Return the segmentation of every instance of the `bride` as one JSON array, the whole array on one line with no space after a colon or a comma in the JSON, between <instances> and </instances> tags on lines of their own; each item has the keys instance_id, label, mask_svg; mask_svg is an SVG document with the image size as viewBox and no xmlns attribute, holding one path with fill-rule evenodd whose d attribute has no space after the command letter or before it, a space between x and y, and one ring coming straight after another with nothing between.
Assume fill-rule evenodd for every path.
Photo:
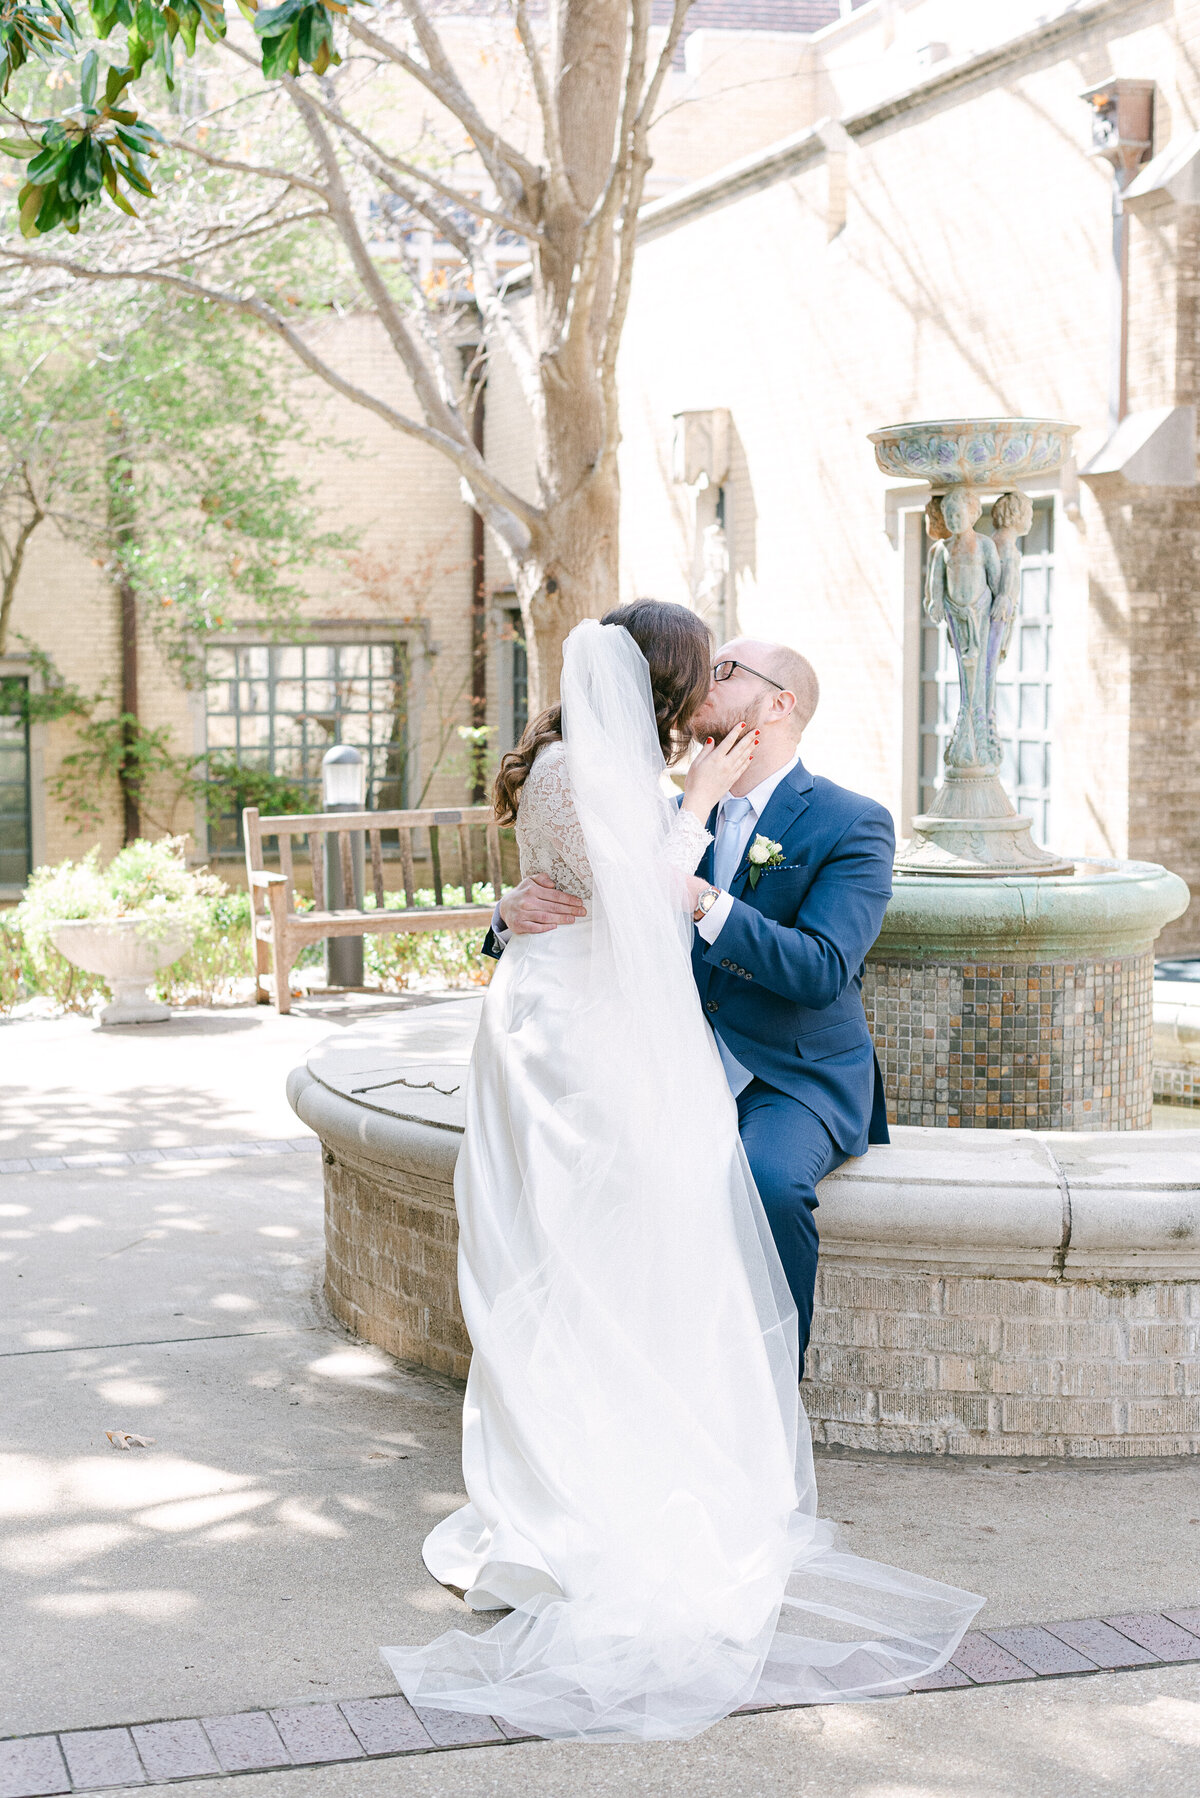
<instances>
[{"instance_id":1,"label":"bride","mask_svg":"<svg viewBox=\"0 0 1200 1798\"><path fill-rule=\"evenodd\" d=\"M456 1172L461 1306L474 1349L464 1405L463 1471L469 1502L433 1529L423 1548L427 1568L477 1612L507 1612L480 1634L452 1630L427 1646L382 1651L413 1703L491 1715L538 1736L612 1741L689 1738L743 1704L832 1702L898 1692L948 1659L982 1601L967 1593L844 1552L818 1517L809 1428L799 1399L796 1313L739 1140L736 1108L692 978L687 883L709 840L704 820L749 764L754 742L732 736L696 758L678 808L664 793L663 769L709 689L709 635L685 607L642 601L576 627L564 648L561 709L536 720L502 772L497 793L515 799L522 876L541 871L588 903L574 926L513 938L487 993L467 1090L466 1133Z\"/></svg>"}]
</instances>

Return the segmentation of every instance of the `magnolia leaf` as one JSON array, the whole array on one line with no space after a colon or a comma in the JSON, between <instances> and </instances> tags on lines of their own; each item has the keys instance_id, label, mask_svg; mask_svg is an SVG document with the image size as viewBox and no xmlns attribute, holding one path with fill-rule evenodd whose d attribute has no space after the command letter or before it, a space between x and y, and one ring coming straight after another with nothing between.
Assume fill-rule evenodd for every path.
<instances>
[{"instance_id":1,"label":"magnolia leaf","mask_svg":"<svg viewBox=\"0 0 1200 1798\"><path fill-rule=\"evenodd\" d=\"M90 109L95 105L98 77L98 54L94 51L89 51L83 62L80 85L80 93L83 106Z\"/></svg>"},{"instance_id":2,"label":"magnolia leaf","mask_svg":"<svg viewBox=\"0 0 1200 1798\"><path fill-rule=\"evenodd\" d=\"M105 98L107 105L111 107L133 75L132 67L120 65L114 65L109 68L106 79L105 90Z\"/></svg>"},{"instance_id":3,"label":"magnolia leaf","mask_svg":"<svg viewBox=\"0 0 1200 1798\"><path fill-rule=\"evenodd\" d=\"M0 151L18 160L27 161L36 153L39 147L35 139L0 138Z\"/></svg>"},{"instance_id":4,"label":"magnolia leaf","mask_svg":"<svg viewBox=\"0 0 1200 1798\"><path fill-rule=\"evenodd\" d=\"M258 11L254 17L254 27L257 35L265 38L279 35L283 27L307 9L307 0L282 0L282 4L268 9Z\"/></svg>"},{"instance_id":5,"label":"magnolia leaf","mask_svg":"<svg viewBox=\"0 0 1200 1798\"><path fill-rule=\"evenodd\" d=\"M45 189L36 185L28 184L22 188L19 198L19 220L22 236L29 238L37 235L36 220L41 207Z\"/></svg>"}]
</instances>

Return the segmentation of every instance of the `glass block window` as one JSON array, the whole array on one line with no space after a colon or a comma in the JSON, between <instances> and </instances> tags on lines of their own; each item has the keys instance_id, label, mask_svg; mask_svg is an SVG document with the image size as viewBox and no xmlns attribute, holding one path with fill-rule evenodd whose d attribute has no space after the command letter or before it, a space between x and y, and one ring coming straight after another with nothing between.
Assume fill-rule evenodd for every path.
<instances>
[{"instance_id":1,"label":"glass block window","mask_svg":"<svg viewBox=\"0 0 1200 1798\"><path fill-rule=\"evenodd\" d=\"M23 887L31 870L31 810L29 732L22 704L27 682L8 677L0 688L0 886Z\"/></svg>"},{"instance_id":2,"label":"glass block window","mask_svg":"<svg viewBox=\"0 0 1200 1798\"><path fill-rule=\"evenodd\" d=\"M1052 612L1054 569L1054 505L1051 497L1034 501L1033 522L1023 543L1023 565L1020 609L1006 659L1001 665L997 683L997 719L1004 751L1001 779L1020 811L1032 817L1034 838L1045 844L1051 834ZM943 772L943 757L958 709L958 676L945 623L937 627L922 615L920 730L920 811L928 810ZM976 525L981 532L991 533L990 504ZM929 546L923 541L922 580Z\"/></svg>"},{"instance_id":3,"label":"glass block window","mask_svg":"<svg viewBox=\"0 0 1200 1798\"><path fill-rule=\"evenodd\" d=\"M303 645L250 645L208 649L206 663L206 746L209 753L234 758L239 765L261 769L299 786L308 809L320 811L320 761L331 744L348 742L361 750L367 765L367 804L370 809L403 809L408 803L408 656L405 644L307 644ZM232 814L210 830L210 850L233 849L240 845L240 818Z\"/></svg>"}]
</instances>

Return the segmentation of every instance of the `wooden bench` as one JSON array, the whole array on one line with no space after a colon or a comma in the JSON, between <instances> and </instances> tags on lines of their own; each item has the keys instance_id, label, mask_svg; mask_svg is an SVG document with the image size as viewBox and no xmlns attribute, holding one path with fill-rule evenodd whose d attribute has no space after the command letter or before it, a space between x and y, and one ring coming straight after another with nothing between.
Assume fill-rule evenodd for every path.
<instances>
[{"instance_id":1,"label":"wooden bench","mask_svg":"<svg viewBox=\"0 0 1200 1798\"><path fill-rule=\"evenodd\" d=\"M491 920L493 901L474 903L474 887L485 877L498 897L502 878L499 828L489 806L457 810L443 809L261 816L257 807L246 808L242 815L251 915L257 1003L273 1002L281 1014L290 1010L290 972L301 949L309 943L332 937L477 928ZM336 900L356 897L351 835L366 832L375 910L340 904L328 909L325 878L325 837L331 834L338 838ZM385 909L382 833L398 832L405 909ZM296 910L293 874L293 838L308 836L314 908L303 912ZM428 830L435 905L417 906L413 832L419 828ZM470 903L445 905L442 831L451 831L459 883ZM278 838L280 873L269 872L264 868L263 838L272 835ZM482 833L482 844L472 844L472 832Z\"/></svg>"}]
</instances>

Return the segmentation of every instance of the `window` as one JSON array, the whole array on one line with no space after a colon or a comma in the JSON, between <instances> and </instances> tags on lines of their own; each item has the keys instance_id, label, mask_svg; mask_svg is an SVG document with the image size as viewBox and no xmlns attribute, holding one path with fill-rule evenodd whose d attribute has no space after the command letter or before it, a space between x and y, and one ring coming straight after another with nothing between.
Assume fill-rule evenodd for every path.
<instances>
[{"instance_id":1,"label":"window","mask_svg":"<svg viewBox=\"0 0 1200 1798\"><path fill-rule=\"evenodd\" d=\"M1051 833L1051 637L1054 560L1054 501L1047 497L1035 501L1030 531L1022 542L1023 557L1021 602L1007 657L1001 665L997 685L997 721L1005 754L999 776L1020 811L1033 819L1033 837L1045 844ZM920 768L920 811L928 811L943 770L943 756L957 714L959 687L957 671L945 624L937 627L922 615L921 640ZM990 504L976 526L990 535ZM922 584L929 543L923 533Z\"/></svg>"},{"instance_id":2,"label":"window","mask_svg":"<svg viewBox=\"0 0 1200 1798\"><path fill-rule=\"evenodd\" d=\"M339 644L253 645L209 649L206 664L206 746L210 756L232 758L239 766L261 770L301 787L306 806L320 810L320 764L327 749L337 742L359 747L367 764L367 806L372 809L402 809L408 801L407 731L408 657L405 644ZM233 811L210 829L210 850L234 849L240 844L240 819Z\"/></svg>"},{"instance_id":3,"label":"window","mask_svg":"<svg viewBox=\"0 0 1200 1798\"><path fill-rule=\"evenodd\" d=\"M31 811L29 729L23 708L28 682L16 677L6 677L0 685L0 887L23 887L31 870Z\"/></svg>"}]
</instances>

